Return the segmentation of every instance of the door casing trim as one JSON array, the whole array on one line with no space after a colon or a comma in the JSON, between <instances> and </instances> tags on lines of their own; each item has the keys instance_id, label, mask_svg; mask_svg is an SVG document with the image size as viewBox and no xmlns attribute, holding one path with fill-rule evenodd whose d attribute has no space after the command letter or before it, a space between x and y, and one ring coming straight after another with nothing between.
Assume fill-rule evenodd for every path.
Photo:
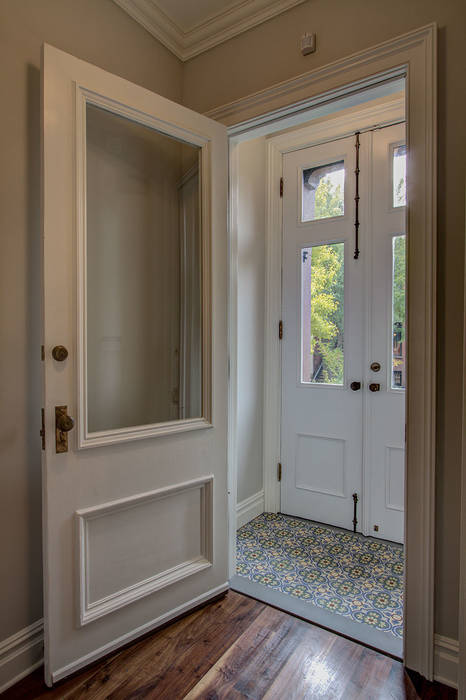
<instances>
[{"instance_id":1,"label":"door casing trim","mask_svg":"<svg viewBox=\"0 0 466 700\"><path fill-rule=\"evenodd\" d=\"M437 204L437 25L433 23L211 111L207 115L228 125L230 141L229 288L229 359L230 363L229 428L229 484L230 572L234 571L235 551L237 466L236 461L237 354L236 339L236 283L237 247L235 178L238 166L237 136L264 124L270 124L282 114L302 111L305 104L312 105L328 101L375 83L404 74L406 78L406 120L411 172L415 174L410 183L407 220L408 244L408 290L407 299L408 333L412 345L407 359L409 388L407 394L405 547L407 562L405 576L404 663L432 681L434 650L435 456L436 448L436 226ZM268 377L279 377L280 358L277 329L282 296L276 281L277 243L270 224L280 218L279 205L267 196L268 223L266 230L266 294L264 371ZM279 394L272 383L264 383L264 484L266 508L276 507L277 476L276 467L278 459L276 427L280 421ZM267 175L269 179L277 170L277 151L269 161Z\"/></svg>"}]
</instances>

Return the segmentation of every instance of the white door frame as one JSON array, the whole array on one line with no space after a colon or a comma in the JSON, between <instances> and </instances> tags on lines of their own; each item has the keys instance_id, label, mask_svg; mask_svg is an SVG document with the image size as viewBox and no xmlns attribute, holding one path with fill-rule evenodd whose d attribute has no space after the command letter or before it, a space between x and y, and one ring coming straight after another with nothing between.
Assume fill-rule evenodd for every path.
<instances>
[{"instance_id":1,"label":"white door frame","mask_svg":"<svg viewBox=\"0 0 466 700\"><path fill-rule=\"evenodd\" d=\"M430 681L433 677L434 629L434 576L436 377L436 223L437 197L437 25L430 24L423 27L208 112L208 116L223 122L229 127L231 156L230 177L235 174L236 162L234 142L242 134L256 132L291 115L402 74L406 75L406 118L411 176L407 219L408 245L408 275L407 320L410 345L407 364L408 370L406 456L406 542L404 662L406 666L420 673ZM236 240L235 193L231 191L230 212L230 299L229 303L230 343L230 407L229 487L230 567L234 567L236 518L236 323ZM280 221L280 214L268 193L269 218L266 229L266 302L264 367L267 376L280 377L280 351L277 330L281 309L281 294L276 281L280 279L278 240L273 222ZM277 508L276 466L280 452L276 427L280 420L280 398L275 385L264 383L264 481L266 509ZM234 176L229 185L234 188Z\"/></svg>"},{"instance_id":2,"label":"white door frame","mask_svg":"<svg viewBox=\"0 0 466 700\"><path fill-rule=\"evenodd\" d=\"M463 357L463 398L462 433L463 437L462 450L461 504L460 561L459 611L459 654L458 677L458 696L459 700L466 700L466 249L465 251L464 299Z\"/></svg>"}]
</instances>

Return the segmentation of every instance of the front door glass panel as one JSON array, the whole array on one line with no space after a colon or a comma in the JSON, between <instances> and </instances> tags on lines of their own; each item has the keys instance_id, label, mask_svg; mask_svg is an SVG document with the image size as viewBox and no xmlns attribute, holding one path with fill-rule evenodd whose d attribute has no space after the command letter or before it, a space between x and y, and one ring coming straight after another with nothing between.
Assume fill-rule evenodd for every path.
<instances>
[{"instance_id":1,"label":"front door glass panel","mask_svg":"<svg viewBox=\"0 0 466 700\"><path fill-rule=\"evenodd\" d=\"M201 243L199 158L201 149L88 103L86 109L86 332L87 429L91 433L202 416L201 388L202 384Z\"/></svg>"},{"instance_id":2,"label":"front door glass panel","mask_svg":"<svg viewBox=\"0 0 466 700\"><path fill-rule=\"evenodd\" d=\"M301 221L306 222L344 215L344 192L345 176L344 159L335 162L304 169L302 173L302 214Z\"/></svg>"},{"instance_id":3,"label":"front door glass panel","mask_svg":"<svg viewBox=\"0 0 466 700\"><path fill-rule=\"evenodd\" d=\"M301 383L342 385L344 381L344 242L339 242L314 246L301 249Z\"/></svg>"}]
</instances>

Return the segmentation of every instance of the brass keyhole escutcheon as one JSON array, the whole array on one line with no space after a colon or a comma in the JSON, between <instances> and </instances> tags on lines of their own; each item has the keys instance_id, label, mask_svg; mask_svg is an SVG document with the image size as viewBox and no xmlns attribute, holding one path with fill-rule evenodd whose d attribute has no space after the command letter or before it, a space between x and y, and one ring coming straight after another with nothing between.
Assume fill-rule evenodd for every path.
<instances>
[{"instance_id":1,"label":"brass keyhole escutcheon","mask_svg":"<svg viewBox=\"0 0 466 700\"><path fill-rule=\"evenodd\" d=\"M374 372L379 372L381 368L381 364L378 362L372 362L370 366L370 369Z\"/></svg>"},{"instance_id":2,"label":"brass keyhole escutcheon","mask_svg":"<svg viewBox=\"0 0 466 700\"><path fill-rule=\"evenodd\" d=\"M61 453L68 452L68 432L74 428L74 420L67 412L67 406L55 406L56 432L56 453Z\"/></svg>"},{"instance_id":3,"label":"brass keyhole escutcheon","mask_svg":"<svg viewBox=\"0 0 466 700\"><path fill-rule=\"evenodd\" d=\"M379 392L380 390L380 384L378 383L370 383L369 386L370 391L373 392Z\"/></svg>"},{"instance_id":4,"label":"brass keyhole escutcheon","mask_svg":"<svg viewBox=\"0 0 466 700\"><path fill-rule=\"evenodd\" d=\"M62 345L58 345L53 348L52 353L52 358L59 362L63 362L68 356L68 350Z\"/></svg>"}]
</instances>

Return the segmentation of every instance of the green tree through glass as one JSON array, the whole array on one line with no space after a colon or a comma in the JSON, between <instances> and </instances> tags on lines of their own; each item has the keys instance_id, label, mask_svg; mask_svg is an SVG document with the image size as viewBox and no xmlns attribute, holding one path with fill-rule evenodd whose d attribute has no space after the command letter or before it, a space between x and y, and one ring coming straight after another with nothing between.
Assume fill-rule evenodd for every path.
<instances>
[{"instance_id":1,"label":"green tree through glass","mask_svg":"<svg viewBox=\"0 0 466 700\"><path fill-rule=\"evenodd\" d=\"M310 350L314 358L312 381L320 383L342 384L344 369L343 333L344 327L344 243L337 243L312 247L311 256L311 345ZM340 186L334 186L329 177L323 177L316 190L315 203L316 218L339 216L343 215L343 200Z\"/></svg>"}]
</instances>

